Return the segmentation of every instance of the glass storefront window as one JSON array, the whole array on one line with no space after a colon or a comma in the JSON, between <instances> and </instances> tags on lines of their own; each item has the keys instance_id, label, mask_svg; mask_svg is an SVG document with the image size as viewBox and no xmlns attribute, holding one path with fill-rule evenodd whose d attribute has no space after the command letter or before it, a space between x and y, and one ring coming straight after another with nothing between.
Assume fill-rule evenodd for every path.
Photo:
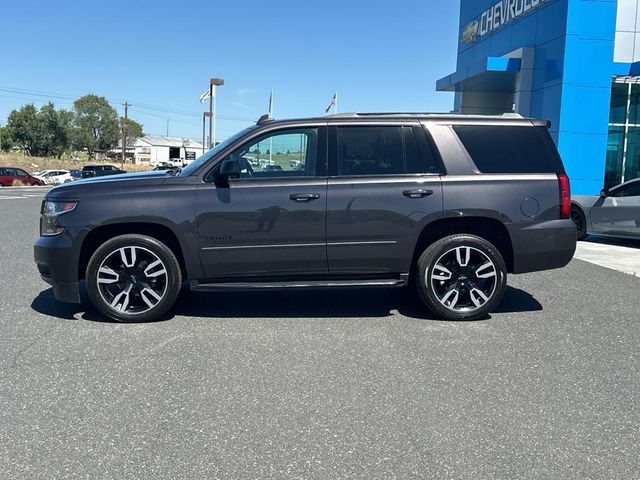
<instances>
[{"instance_id":1,"label":"glass storefront window","mask_svg":"<svg viewBox=\"0 0 640 480\"><path fill-rule=\"evenodd\" d=\"M629 110L629 115L628 124L640 124L640 84L631 84L631 92Z\"/></svg>"},{"instance_id":2,"label":"glass storefront window","mask_svg":"<svg viewBox=\"0 0 640 480\"><path fill-rule=\"evenodd\" d=\"M610 188L621 183L622 175L623 158L624 148L624 127L610 127L609 130L606 160L605 181L605 187Z\"/></svg>"},{"instance_id":3,"label":"glass storefront window","mask_svg":"<svg viewBox=\"0 0 640 480\"><path fill-rule=\"evenodd\" d=\"M640 127L629 127L628 131L627 150L624 168L624 182L640 177Z\"/></svg>"},{"instance_id":4,"label":"glass storefront window","mask_svg":"<svg viewBox=\"0 0 640 480\"><path fill-rule=\"evenodd\" d=\"M618 83L614 82L612 85L611 101L610 108L610 116L609 123L616 123L621 124L626 123L626 115L628 91L628 84L624 83Z\"/></svg>"},{"instance_id":5,"label":"glass storefront window","mask_svg":"<svg viewBox=\"0 0 640 480\"><path fill-rule=\"evenodd\" d=\"M610 108L609 129L605 173L605 187L610 188L621 183L640 177L640 78L624 78L624 82L616 81L621 79L614 78L612 84Z\"/></svg>"}]
</instances>

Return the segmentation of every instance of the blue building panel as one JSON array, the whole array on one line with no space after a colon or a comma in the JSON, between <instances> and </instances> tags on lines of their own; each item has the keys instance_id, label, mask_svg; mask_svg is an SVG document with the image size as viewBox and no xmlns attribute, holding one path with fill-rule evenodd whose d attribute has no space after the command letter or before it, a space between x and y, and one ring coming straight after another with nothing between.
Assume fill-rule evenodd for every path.
<instances>
[{"instance_id":1,"label":"blue building panel","mask_svg":"<svg viewBox=\"0 0 640 480\"><path fill-rule=\"evenodd\" d=\"M551 130L573 184L574 193L596 194L603 187L607 144L612 75L628 75L635 69L640 73L640 64L613 63L617 0L461 0L460 33L456 72L437 83L438 90L456 91L455 107L457 111L479 113L477 105L483 105L490 114L507 104L503 95L512 93L516 111L534 117L551 120ZM521 59L517 69L510 70L507 66L516 64L510 58ZM497 106L492 107L492 98Z\"/></svg>"}]
</instances>

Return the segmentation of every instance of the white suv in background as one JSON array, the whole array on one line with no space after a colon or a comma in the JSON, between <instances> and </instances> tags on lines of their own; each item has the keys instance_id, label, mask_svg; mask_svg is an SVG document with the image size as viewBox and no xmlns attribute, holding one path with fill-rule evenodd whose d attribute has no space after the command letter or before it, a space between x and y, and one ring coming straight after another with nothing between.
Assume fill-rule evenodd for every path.
<instances>
[{"instance_id":1,"label":"white suv in background","mask_svg":"<svg viewBox=\"0 0 640 480\"><path fill-rule=\"evenodd\" d=\"M74 179L69 170L44 170L39 172L35 172L33 176L41 180L48 185L55 185L72 182Z\"/></svg>"}]
</instances>

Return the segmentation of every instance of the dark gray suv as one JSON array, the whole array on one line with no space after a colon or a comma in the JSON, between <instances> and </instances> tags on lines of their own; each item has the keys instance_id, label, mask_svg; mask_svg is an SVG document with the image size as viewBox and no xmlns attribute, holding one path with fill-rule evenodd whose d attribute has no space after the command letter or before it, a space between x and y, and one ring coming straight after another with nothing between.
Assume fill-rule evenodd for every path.
<instances>
[{"instance_id":1,"label":"dark gray suv","mask_svg":"<svg viewBox=\"0 0 640 480\"><path fill-rule=\"evenodd\" d=\"M53 286L57 300L80 303L79 282L85 278L88 296L100 312L119 321L149 321L164 315L174 304L184 279L196 291L321 287L387 287L414 284L425 305L446 319L471 319L485 316L501 302L508 274L563 267L572 259L576 243L575 227L570 219L569 182L545 121L531 120L516 115L482 116L418 114L346 114L312 119L277 121L262 117L257 124L228 139L180 171L121 175L72 183L52 189L42 203L41 234L35 245L35 260L42 278Z\"/></svg>"}]
</instances>

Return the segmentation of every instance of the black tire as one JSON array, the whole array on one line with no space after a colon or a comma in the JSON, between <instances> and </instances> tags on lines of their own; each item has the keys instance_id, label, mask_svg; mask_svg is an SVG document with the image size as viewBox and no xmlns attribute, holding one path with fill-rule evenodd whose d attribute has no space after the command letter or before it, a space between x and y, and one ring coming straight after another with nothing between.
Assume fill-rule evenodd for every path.
<instances>
[{"instance_id":1,"label":"black tire","mask_svg":"<svg viewBox=\"0 0 640 480\"><path fill-rule=\"evenodd\" d=\"M424 303L435 313L441 317L451 320L471 320L481 318L493 311L503 298L507 282L507 271L505 263L499 251L489 242L475 235L457 234L440 239L429 246L418 259L416 281L418 291Z\"/></svg>"},{"instance_id":2,"label":"black tire","mask_svg":"<svg viewBox=\"0 0 640 480\"><path fill-rule=\"evenodd\" d=\"M128 234L115 237L102 244L93 254L86 269L86 286L88 295L93 305L104 315L119 322L146 322L156 320L166 313L174 304L178 296L182 283L180 266L174 254L166 245L154 238L137 234Z\"/></svg>"},{"instance_id":3,"label":"black tire","mask_svg":"<svg viewBox=\"0 0 640 480\"><path fill-rule=\"evenodd\" d=\"M586 218L584 214L580 208L576 206L572 206L571 211L571 219L576 226L576 237L578 241L583 240L588 236L586 228Z\"/></svg>"}]
</instances>

